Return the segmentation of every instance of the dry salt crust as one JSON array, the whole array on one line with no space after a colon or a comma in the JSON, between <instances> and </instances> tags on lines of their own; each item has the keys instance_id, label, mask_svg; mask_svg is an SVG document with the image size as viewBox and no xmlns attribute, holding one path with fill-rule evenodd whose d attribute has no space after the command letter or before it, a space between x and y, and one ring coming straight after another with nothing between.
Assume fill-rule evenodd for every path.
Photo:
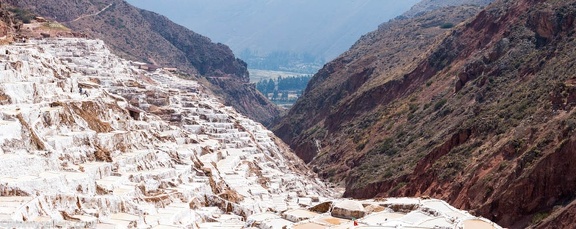
<instances>
[{"instance_id":1,"label":"dry salt crust","mask_svg":"<svg viewBox=\"0 0 576 229\"><path fill-rule=\"evenodd\" d=\"M182 79L166 71L145 72L139 69L136 63L121 59L112 54L102 41L72 38L33 40L27 43L0 46L0 194L0 227L37 227L162 228L351 228L353 221L345 216L333 217L330 212L312 213L306 209L331 199L340 212L364 211L364 217L356 220L360 228L501 228L491 222L456 209L441 201L404 198L370 202L336 199L336 192L317 179L269 130L222 104L195 81ZM393 212L391 205L417 205L412 212ZM363 205L380 206L381 212L372 212L363 209Z\"/></svg>"}]
</instances>

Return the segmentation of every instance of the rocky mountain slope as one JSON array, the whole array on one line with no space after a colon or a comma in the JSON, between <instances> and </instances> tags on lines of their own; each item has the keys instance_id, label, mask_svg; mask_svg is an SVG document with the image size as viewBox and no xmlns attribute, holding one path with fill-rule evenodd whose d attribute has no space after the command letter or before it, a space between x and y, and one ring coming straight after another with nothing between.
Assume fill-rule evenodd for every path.
<instances>
[{"instance_id":1,"label":"rocky mountain slope","mask_svg":"<svg viewBox=\"0 0 576 229\"><path fill-rule=\"evenodd\" d=\"M261 125L236 112L232 107L225 106L195 81L185 80L167 71L159 70L152 72L140 70L135 63L119 58L109 51L103 41L78 38L59 38L28 41L0 46L0 182L0 227L21 227L143 228L286 228L349 227L355 223L368 227L378 226L399 227L467 227L502 228L487 220L456 209L442 201L426 198L396 198L360 201L336 199L334 190L320 182L308 168L278 139Z\"/></svg>"},{"instance_id":2,"label":"rocky mountain slope","mask_svg":"<svg viewBox=\"0 0 576 229\"><path fill-rule=\"evenodd\" d=\"M466 1L460 0L423 0L411 7L411 9L404 13L401 17L407 17L409 18L421 15L427 12L429 12L440 8L452 6L466 5L485 6L489 4L495 0L464 0Z\"/></svg>"},{"instance_id":3,"label":"rocky mountain slope","mask_svg":"<svg viewBox=\"0 0 576 229\"><path fill-rule=\"evenodd\" d=\"M457 24L479 12L479 8L475 7L458 8L453 7L409 20L397 20L382 24L378 30L363 36L351 49L335 60L329 63L312 78L304 94L276 128L275 132L294 148L297 154L307 162L311 162L317 155L321 147L317 147L317 139L322 144L339 147L344 151L350 145L336 143L336 139L329 143L322 141L331 130L329 125L333 125L333 129L337 128L338 122L327 123L326 118L345 120L355 119L358 113L365 111L356 106L378 106L377 101L362 101L364 92L369 91L395 78L402 77L405 71L415 67L418 62L423 60L424 56L413 55L417 53L425 53L436 45L440 40L449 35L450 30L439 28L443 23ZM368 128L372 122L380 116L366 115L364 124L360 126L350 126L349 134ZM353 141L360 142L359 136ZM346 175L339 172L335 174Z\"/></svg>"},{"instance_id":4,"label":"rocky mountain slope","mask_svg":"<svg viewBox=\"0 0 576 229\"><path fill-rule=\"evenodd\" d=\"M165 17L152 12L138 9L121 0L84 0L80 1L46 0L41 1L29 0L22 0L14 1L6 1L15 6L30 10L38 14L60 22L75 31L83 33L89 36L102 39L108 43L114 52L122 57L166 67L175 67L192 77L205 77L204 84L222 97L225 103L234 107L239 111L252 118L263 123L268 123L280 113L279 109L259 94L253 86L249 84L249 75L244 62L234 57L232 52L226 45L213 43L209 39L172 22Z\"/></svg>"},{"instance_id":5,"label":"rocky mountain slope","mask_svg":"<svg viewBox=\"0 0 576 229\"><path fill-rule=\"evenodd\" d=\"M459 23L478 11L472 7L440 9L412 19L398 20L383 24L378 31L365 35L347 52L327 65L314 76L304 95L273 130L323 177L346 185L346 196L362 198L429 195L484 216L506 227L569 228L574 224L575 175L576 125L576 80L573 75L576 1L503 1L496 1L469 20Z\"/></svg>"},{"instance_id":6,"label":"rocky mountain slope","mask_svg":"<svg viewBox=\"0 0 576 229\"><path fill-rule=\"evenodd\" d=\"M14 41L16 39L15 35L17 34L15 31L21 27L22 22L17 21L7 9L3 8L0 7L0 44L7 44Z\"/></svg>"}]
</instances>

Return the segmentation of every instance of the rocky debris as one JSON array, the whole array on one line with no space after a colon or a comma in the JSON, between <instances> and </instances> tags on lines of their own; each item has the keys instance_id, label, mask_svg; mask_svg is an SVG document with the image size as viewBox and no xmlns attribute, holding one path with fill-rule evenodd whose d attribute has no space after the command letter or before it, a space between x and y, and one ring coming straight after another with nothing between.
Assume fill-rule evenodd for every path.
<instances>
[{"instance_id":1,"label":"rocky debris","mask_svg":"<svg viewBox=\"0 0 576 229\"><path fill-rule=\"evenodd\" d=\"M0 44L7 44L13 42L16 38L17 40L17 33L21 28L23 23L15 18L13 13L8 10L5 6L0 6Z\"/></svg>"},{"instance_id":2,"label":"rocky debris","mask_svg":"<svg viewBox=\"0 0 576 229\"><path fill-rule=\"evenodd\" d=\"M320 213L325 213L331 210L332 206L332 202L326 202L319 204L308 209L311 210L309 211Z\"/></svg>"},{"instance_id":3,"label":"rocky debris","mask_svg":"<svg viewBox=\"0 0 576 229\"><path fill-rule=\"evenodd\" d=\"M356 219L364 217L366 214L366 212L362 204L356 201L349 200L346 200L335 203L332 210L331 215L335 217L349 219Z\"/></svg>"}]
</instances>

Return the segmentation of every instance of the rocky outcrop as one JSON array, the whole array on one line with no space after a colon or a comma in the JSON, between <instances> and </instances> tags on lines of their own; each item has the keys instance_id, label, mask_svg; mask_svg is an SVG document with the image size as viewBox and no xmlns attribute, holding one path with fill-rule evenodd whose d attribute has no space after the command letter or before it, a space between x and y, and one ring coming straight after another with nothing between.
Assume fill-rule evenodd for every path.
<instances>
[{"instance_id":1,"label":"rocky outcrop","mask_svg":"<svg viewBox=\"0 0 576 229\"><path fill-rule=\"evenodd\" d=\"M347 201L342 201L335 204L334 205L332 210L331 213L332 216L341 218L352 219L352 220L362 218L366 215L366 212L362 204L358 202L354 201L346 200Z\"/></svg>"},{"instance_id":2,"label":"rocky outcrop","mask_svg":"<svg viewBox=\"0 0 576 229\"><path fill-rule=\"evenodd\" d=\"M22 21L17 18L14 13L9 10L6 6L0 6L0 44L7 44L14 41L17 37L17 32L21 29L22 25Z\"/></svg>"}]
</instances>

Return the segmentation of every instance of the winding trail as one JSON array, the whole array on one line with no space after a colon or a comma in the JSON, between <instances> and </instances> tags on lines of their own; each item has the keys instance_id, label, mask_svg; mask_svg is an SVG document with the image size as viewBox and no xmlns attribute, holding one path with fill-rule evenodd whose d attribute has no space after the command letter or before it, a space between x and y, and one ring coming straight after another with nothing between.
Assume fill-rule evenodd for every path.
<instances>
[{"instance_id":1,"label":"winding trail","mask_svg":"<svg viewBox=\"0 0 576 229\"><path fill-rule=\"evenodd\" d=\"M109 4L109 5L105 7L101 10L93 14L83 15L71 21L72 22L74 22L82 19L88 17L96 16L103 12L113 5L115 3L113 3Z\"/></svg>"}]
</instances>

